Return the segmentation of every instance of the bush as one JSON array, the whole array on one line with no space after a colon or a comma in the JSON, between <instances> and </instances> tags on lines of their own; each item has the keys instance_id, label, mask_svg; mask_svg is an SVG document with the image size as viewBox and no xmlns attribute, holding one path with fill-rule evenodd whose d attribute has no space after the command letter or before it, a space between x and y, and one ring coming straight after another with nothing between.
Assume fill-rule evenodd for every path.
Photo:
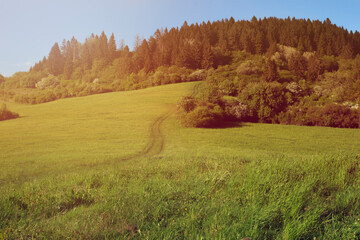
<instances>
[{"instance_id":1,"label":"bush","mask_svg":"<svg viewBox=\"0 0 360 240\"><path fill-rule=\"evenodd\" d=\"M257 74L261 74L262 71L261 66L262 68L261 64L259 64L253 61L249 60L246 61L242 63L237 67L236 72L239 74L248 75Z\"/></svg>"},{"instance_id":2,"label":"bush","mask_svg":"<svg viewBox=\"0 0 360 240\"><path fill-rule=\"evenodd\" d=\"M309 108L307 114L310 124L316 126L338 127L343 128L359 128L359 120L360 112L356 110L352 110L345 106L333 104L328 104L323 107L315 107Z\"/></svg>"},{"instance_id":3,"label":"bush","mask_svg":"<svg viewBox=\"0 0 360 240\"><path fill-rule=\"evenodd\" d=\"M195 98L190 96L186 96L181 99L178 104L178 108L187 113L188 113L194 110L198 103L198 102Z\"/></svg>"},{"instance_id":4,"label":"bush","mask_svg":"<svg viewBox=\"0 0 360 240\"><path fill-rule=\"evenodd\" d=\"M339 69L339 65L337 60L335 56L323 56L321 59L322 67L323 65L324 70L330 72L337 71Z\"/></svg>"},{"instance_id":5,"label":"bush","mask_svg":"<svg viewBox=\"0 0 360 240\"><path fill-rule=\"evenodd\" d=\"M42 90L50 88L54 88L60 84L60 82L58 78L52 75L49 75L49 76L42 78L41 81L37 82L35 86L36 86L36 88L42 89Z\"/></svg>"},{"instance_id":6,"label":"bush","mask_svg":"<svg viewBox=\"0 0 360 240\"><path fill-rule=\"evenodd\" d=\"M226 99L224 100L225 110L225 116L226 120L233 121L245 121L248 119L249 111L249 107L245 104L241 102L239 102L236 98L232 98L230 99Z\"/></svg>"},{"instance_id":7,"label":"bush","mask_svg":"<svg viewBox=\"0 0 360 240\"><path fill-rule=\"evenodd\" d=\"M18 118L20 116L16 113L12 112L8 110L5 104L3 104L0 108L0 121L5 120Z\"/></svg>"},{"instance_id":8,"label":"bush","mask_svg":"<svg viewBox=\"0 0 360 240\"><path fill-rule=\"evenodd\" d=\"M299 125L318 126L335 127L344 128L360 128L360 111L356 109L351 109L346 106L331 103L320 107L314 106L307 108L296 108L290 109L283 113L279 114L278 118L280 123L285 124L293 124Z\"/></svg>"},{"instance_id":9,"label":"bush","mask_svg":"<svg viewBox=\"0 0 360 240\"><path fill-rule=\"evenodd\" d=\"M287 105L286 95L286 91L284 87L280 83L276 82L269 82L271 83L264 82L256 83L248 84L247 89L245 89L240 93L239 97L242 102L249 106L249 116L252 121L267 122L277 122L276 115L285 109Z\"/></svg>"},{"instance_id":10,"label":"bush","mask_svg":"<svg viewBox=\"0 0 360 240\"><path fill-rule=\"evenodd\" d=\"M222 125L223 119L223 111L220 106L216 105L199 105L201 106L197 106L194 110L182 115L181 120L182 125L186 127L207 128L219 127Z\"/></svg>"},{"instance_id":11,"label":"bush","mask_svg":"<svg viewBox=\"0 0 360 240\"><path fill-rule=\"evenodd\" d=\"M213 104L198 100L193 97L188 96L183 98L178 104L178 108L180 117L181 124L185 127L208 128L221 126L224 118L224 113L222 109L219 105Z\"/></svg>"}]
</instances>

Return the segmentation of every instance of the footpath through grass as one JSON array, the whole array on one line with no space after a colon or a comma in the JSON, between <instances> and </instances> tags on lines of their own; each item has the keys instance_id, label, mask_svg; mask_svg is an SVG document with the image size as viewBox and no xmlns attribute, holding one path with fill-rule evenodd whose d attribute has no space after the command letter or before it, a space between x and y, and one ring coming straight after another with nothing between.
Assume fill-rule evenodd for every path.
<instances>
[{"instance_id":1,"label":"footpath through grass","mask_svg":"<svg viewBox=\"0 0 360 240\"><path fill-rule=\"evenodd\" d=\"M241 126L221 129L187 129L180 127L174 114L167 117L159 125L158 131L164 142L160 151L154 150L157 154L139 155L126 161L127 156L133 156L144 150L152 137L151 126L161 116L169 111L180 97L191 93L196 83L187 83L159 87L130 92L114 93L59 101L34 106L8 105L22 118L0 123L1 138L0 143L0 239L32 238L47 239L79 238L84 239L114 238L163 239L232 239L248 237L255 239L355 239L360 238L360 130L272 125L268 124L245 124Z\"/></svg>"}]
</instances>

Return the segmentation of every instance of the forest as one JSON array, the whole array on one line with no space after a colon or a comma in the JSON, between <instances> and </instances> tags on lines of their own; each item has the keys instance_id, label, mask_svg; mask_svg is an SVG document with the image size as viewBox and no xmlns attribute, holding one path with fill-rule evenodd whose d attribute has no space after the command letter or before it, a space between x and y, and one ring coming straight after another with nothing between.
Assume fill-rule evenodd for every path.
<instances>
[{"instance_id":1,"label":"forest","mask_svg":"<svg viewBox=\"0 0 360 240\"><path fill-rule=\"evenodd\" d=\"M99 35L92 34L82 43L74 38L53 45L48 55L31 67L28 72L19 72L8 78L0 77L0 92L5 100L11 99L20 103L33 104L47 102L62 98L75 97L108 92L131 90L166 84L193 81L206 81L206 86L197 97L184 97L178 104L180 121L186 127L220 127L229 122L239 121L353 128L360 128L360 34L337 26L328 19L324 21L292 18L281 19L272 17L260 19L253 17L250 21L246 20L224 19L213 22L204 22L189 25L186 21L180 28L158 29L147 40L137 37L132 51L122 40L117 43L113 34L108 38L104 32Z\"/></svg>"}]
</instances>

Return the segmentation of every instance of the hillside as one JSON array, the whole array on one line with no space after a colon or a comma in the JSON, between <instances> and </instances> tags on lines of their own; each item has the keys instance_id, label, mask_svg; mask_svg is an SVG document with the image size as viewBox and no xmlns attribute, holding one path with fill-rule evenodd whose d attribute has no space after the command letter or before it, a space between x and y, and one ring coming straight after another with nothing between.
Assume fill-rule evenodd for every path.
<instances>
[{"instance_id":1,"label":"hillside","mask_svg":"<svg viewBox=\"0 0 360 240\"><path fill-rule=\"evenodd\" d=\"M5 239L28 238L80 238L85 239L112 238L162 238L171 239L198 238L240 238L249 237L253 239L272 238L304 238L351 239L359 236L360 184L359 167L360 141L358 129L343 129L246 123L219 129L201 129L181 127L175 113L177 100L186 95L197 96L205 86L203 82L175 84L133 91L121 92L58 100L53 102L35 105L8 103L9 107L20 114L21 118L0 122L1 137L0 142L0 236Z\"/></svg>"},{"instance_id":2,"label":"hillside","mask_svg":"<svg viewBox=\"0 0 360 240\"><path fill-rule=\"evenodd\" d=\"M0 88L4 100L10 100L21 103L36 104L63 98L86 96L94 94L137 89L173 83L205 80L209 87L202 93L207 97L198 101L209 107L200 109L218 120L211 123L196 124L189 120L187 126L215 126L222 125L229 120L286 124L351 128L359 128L360 124L360 54L360 32L350 32L331 23L329 19L323 22L291 18L281 19L275 18L253 19L236 21L232 18L219 21L188 25L186 21L180 28L158 30L148 39L137 38L133 52L122 42L117 45L113 33L109 39L103 31L100 36L93 34L82 43L73 38L62 42L61 46L55 42L48 56L33 66L29 72L19 72L8 78L0 78ZM228 112L235 112L236 104L247 110L236 117ZM226 101L230 97L233 101Z\"/></svg>"}]
</instances>

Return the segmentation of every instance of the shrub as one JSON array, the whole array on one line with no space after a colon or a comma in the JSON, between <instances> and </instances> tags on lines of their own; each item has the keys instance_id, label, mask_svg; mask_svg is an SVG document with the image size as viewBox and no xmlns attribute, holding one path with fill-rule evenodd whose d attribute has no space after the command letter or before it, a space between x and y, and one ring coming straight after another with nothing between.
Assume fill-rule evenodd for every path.
<instances>
[{"instance_id":1,"label":"shrub","mask_svg":"<svg viewBox=\"0 0 360 240\"><path fill-rule=\"evenodd\" d=\"M320 107L318 106L314 106L307 108L296 108L288 109L286 112L279 114L278 118L280 123L285 124L294 124L299 125L318 126L335 127L344 128L360 128L360 111L356 109L351 109L346 106L331 103Z\"/></svg>"},{"instance_id":2,"label":"shrub","mask_svg":"<svg viewBox=\"0 0 360 240\"><path fill-rule=\"evenodd\" d=\"M248 119L249 111L249 107L245 104L241 102L234 98L230 98L232 99L226 99L224 100L225 110L225 116L226 120L235 121L244 121Z\"/></svg>"},{"instance_id":3,"label":"shrub","mask_svg":"<svg viewBox=\"0 0 360 240\"><path fill-rule=\"evenodd\" d=\"M220 106L216 105L211 105L205 104L207 105L200 105L194 108L194 110L189 112L182 115L181 120L182 125L186 127L207 128L218 127L222 125L223 119L223 111Z\"/></svg>"},{"instance_id":4,"label":"shrub","mask_svg":"<svg viewBox=\"0 0 360 240\"><path fill-rule=\"evenodd\" d=\"M198 103L198 102L195 98L190 96L186 96L181 99L178 104L178 109L180 109L185 112L188 113L194 110Z\"/></svg>"},{"instance_id":5,"label":"shrub","mask_svg":"<svg viewBox=\"0 0 360 240\"><path fill-rule=\"evenodd\" d=\"M261 65L254 62L255 61L248 60L242 63L237 67L236 72L239 74L249 75L256 74L261 74L262 70L261 69Z\"/></svg>"},{"instance_id":6,"label":"shrub","mask_svg":"<svg viewBox=\"0 0 360 240\"><path fill-rule=\"evenodd\" d=\"M16 113L12 112L8 110L5 104L3 104L0 108L0 121L5 120L18 118L20 116Z\"/></svg>"},{"instance_id":7,"label":"shrub","mask_svg":"<svg viewBox=\"0 0 360 240\"><path fill-rule=\"evenodd\" d=\"M54 88L60 84L60 82L58 78L52 75L49 75L49 76L42 78L41 81L37 82L35 86L36 86L36 88L42 89L42 90L50 88Z\"/></svg>"},{"instance_id":8,"label":"shrub","mask_svg":"<svg viewBox=\"0 0 360 240\"><path fill-rule=\"evenodd\" d=\"M324 70L330 72L337 71L339 69L339 65L337 60L335 56L323 56L321 59L322 67L323 65Z\"/></svg>"},{"instance_id":9,"label":"shrub","mask_svg":"<svg viewBox=\"0 0 360 240\"><path fill-rule=\"evenodd\" d=\"M247 89L245 89L240 93L239 97L241 101L249 106L249 116L252 121L267 122L276 122L276 115L285 109L287 105L286 95L286 91L280 83L276 82L269 82L271 83L264 82L259 83L253 83L248 85Z\"/></svg>"},{"instance_id":10,"label":"shrub","mask_svg":"<svg viewBox=\"0 0 360 240\"><path fill-rule=\"evenodd\" d=\"M352 110L345 106L333 104L326 104L324 107L313 107L308 109L307 114L309 121L311 125L320 126L334 127L347 128L359 128L359 120L360 112L356 110Z\"/></svg>"},{"instance_id":11,"label":"shrub","mask_svg":"<svg viewBox=\"0 0 360 240\"><path fill-rule=\"evenodd\" d=\"M181 99L178 104L178 108L180 117L180 121L183 126L188 127L206 128L217 127L221 126L224 118L224 113L221 107L218 105L195 99L194 97L189 96Z\"/></svg>"}]
</instances>

